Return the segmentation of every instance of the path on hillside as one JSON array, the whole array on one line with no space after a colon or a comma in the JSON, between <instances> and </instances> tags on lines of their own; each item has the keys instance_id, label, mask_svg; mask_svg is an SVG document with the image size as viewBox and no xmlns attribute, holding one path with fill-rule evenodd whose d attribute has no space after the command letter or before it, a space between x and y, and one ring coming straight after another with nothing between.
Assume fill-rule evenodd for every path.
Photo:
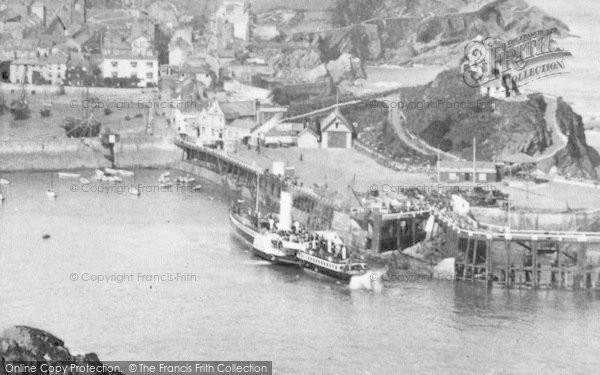
<instances>
[{"instance_id":1,"label":"path on hillside","mask_svg":"<svg viewBox=\"0 0 600 375\"><path fill-rule=\"evenodd\" d=\"M544 116L545 118L547 129L551 131L552 145L543 152L532 156L536 159L536 163L540 163L554 157L558 152L562 150L567 146L568 140L567 136L563 134L558 124L557 117L557 98L553 96L544 94L544 98L546 103L546 111Z\"/></svg>"},{"instance_id":2,"label":"path on hillside","mask_svg":"<svg viewBox=\"0 0 600 375\"><path fill-rule=\"evenodd\" d=\"M406 118L397 106L393 107L388 105L390 113L390 120L397 135L403 143L412 149L424 155L429 156L439 154L448 160L465 160L457 156L443 151L426 143L426 142L411 133L406 126ZM557 98L551 95L544 95L546 103L546 110L544 115L547 129L551 132L552 145L542 152L532 156L536 159L536 163L541 163L552 158L567 146L568 140L567 136L562 132L558 124L557 117ZM380 99L385 103L393 103L397 100L400 103L400 98L389 97Z\"/></svg>"},{"instance_id":3,"label":"path on hillside","mask_svg":"<svg viewBox=\"0 0 600 375\"><path fill-rule=\"evenodd\" d=\"M389 104L395 103L400 104L400 98L388 96L388 97L379 99L388 105L389 115L389 119L398 137L406 146L419 153L426 156L440 155L449 160L462 160L460 157L450 154L428 144L424 141L410 132L406 126L406 118L403 113L398 107L398 105L394 106Z\"/></svg>"}]
</instances>

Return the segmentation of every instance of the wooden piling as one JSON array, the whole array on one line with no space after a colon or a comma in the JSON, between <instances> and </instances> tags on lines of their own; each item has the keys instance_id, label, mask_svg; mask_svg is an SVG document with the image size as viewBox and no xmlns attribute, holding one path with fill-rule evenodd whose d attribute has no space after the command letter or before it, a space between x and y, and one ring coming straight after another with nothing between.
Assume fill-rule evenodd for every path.
<instances>
[{"instance_id":1,"label":"wooden piling","mask_svg":"<svg viewBox=\"0 0 600 375\"><path fill-rule=\"evenodd\" d=\"M474 244L472 254L473 252L472 259L471 272L471 276L472 282L475 282L476 278L475 279L476 269L476 262L478 250L479 240L478 242L478 237L474 237Z\"/></svg>"},{"instance_id":2,"label":"wooden piling","mask_svg":"<svg viewBox=\"0 0 600 375\"><path fill-rule=\"evenodd\" d=\"M463 259L464 260L463 275L463 280L466 280L467 270L468 265L469 261L469 252L471 239L468 236L466 239L466 248Z\"/></svg>"},{"instance_id":3,"label":"wooden piling","mask_svg":"<svg viewBox=\"0 0 600 375\"><path fill-rule=\"evenodd\" d=\"M410 240L411 246L414 246L416 243L416 218L413 217L411 220L411 242Z\"/></svg>"},{"instance_id":4,"label":"wooden piling","mask_svg":"<svg viewBox=\"0 0 600 375\"><path fill-rule=\"evenodd\" d=\"M511 252L511 241L507 239L505 239L506 264L505 267L505 286L509 286L512 284L511 279L511 274L512 272L510 252Z\"/></svg>"},{"instance_id":5,"label":"wooden piling","mask_svg":"<svg viewBox=\"0 0 600 375\"><path fill-rule=\"evenodd\" d=\"M491 278L492 272L492 261L491 257L493 242L493 240L491 236L489 236L487 241L486 248L486 265L485 272L486 282L489 283L492 281Z\"/></svg>"},{"instance_id":6,"label":"wooden piling","mask_svg":"<svg viewBox=\"0 0 600 375\"><path fill-rule=\"evenodd\" d=\"M532 287L536 288L538 285L538 254L537 247L538 249L538 244L536 239L532 239L530 242L531 246L532 262L532 270L531 277Z\"/></svg>"}]
</instances>

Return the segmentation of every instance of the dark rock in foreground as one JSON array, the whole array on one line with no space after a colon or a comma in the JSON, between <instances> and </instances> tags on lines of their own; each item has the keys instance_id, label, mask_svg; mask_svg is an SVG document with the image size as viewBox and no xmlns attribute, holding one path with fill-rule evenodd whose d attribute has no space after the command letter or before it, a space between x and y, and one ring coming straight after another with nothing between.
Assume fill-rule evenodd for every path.
<instances>
[{"instance_id":1,"label":"dark rock in foreground","mask_svg":"<svg viewBox=\"0 0 600 375\"><path fill-rule=\"evenodd\" d=\"M95 353L90 353L83 355L72 355L64 345L63 341L51 334L42 330L24 326L16 326L8 329L0 334L0 375L7 374L5 365L11 363L15 365L21 363L30 365L35 364L39 366L44 363L52 364L59 363L62 365L67 365L74 364L78 366L83 366L88 365L98 368L102 364ZM96 374L110 375L115 374L122 374L111 372L96 372ZM79 372L69 372L73 375L77 375Z\"/></svg>"}]
</instances>

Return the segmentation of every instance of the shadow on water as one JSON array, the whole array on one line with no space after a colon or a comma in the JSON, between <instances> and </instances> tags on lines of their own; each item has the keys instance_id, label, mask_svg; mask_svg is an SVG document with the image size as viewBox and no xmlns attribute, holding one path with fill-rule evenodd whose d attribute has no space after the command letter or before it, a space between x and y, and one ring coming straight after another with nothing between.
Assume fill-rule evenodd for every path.
<instances>
[{"instance_id":1,"label":"shadow on water","mask_svg":"<svg viewBox=\"0 0 600 375\"><path fill-rule=\"evenodd\" d=\"M492 288L484 285L465 282L455 282L453 287L454 313L462 315L470 315L484 317L512 319L511 312L536 314L549 308L561 311L583 311L598 307L600 303L600 290L583 289L579 290L549 289L507 289L499 287Z\"/></svg>"}]
</instances>

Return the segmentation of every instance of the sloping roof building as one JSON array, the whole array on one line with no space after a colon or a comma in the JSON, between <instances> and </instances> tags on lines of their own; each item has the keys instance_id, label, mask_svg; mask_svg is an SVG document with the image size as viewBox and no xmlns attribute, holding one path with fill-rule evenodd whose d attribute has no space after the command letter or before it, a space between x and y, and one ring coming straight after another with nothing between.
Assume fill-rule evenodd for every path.
<instances>
[{"instance_id":1,"label":"sloping roof building","mask_svg":"<svg viewBox=\"0 0 600 375\"><path fill-rule=\"evenodd\" d=\"M321 148L352 148L352 127L349 122L341 113L337 108L321 122Z\"/></svg>"}]
</instances>

